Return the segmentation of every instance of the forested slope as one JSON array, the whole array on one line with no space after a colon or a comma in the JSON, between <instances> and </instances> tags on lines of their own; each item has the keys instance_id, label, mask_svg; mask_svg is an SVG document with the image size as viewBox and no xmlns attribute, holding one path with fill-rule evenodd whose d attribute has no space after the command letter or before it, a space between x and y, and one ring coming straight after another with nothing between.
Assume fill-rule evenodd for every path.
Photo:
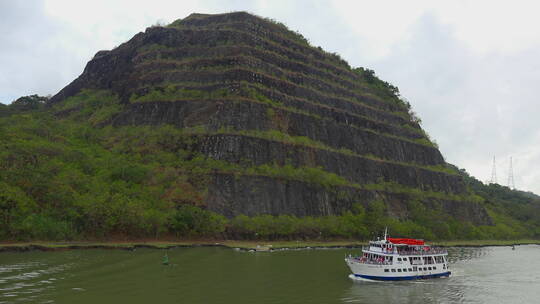
<instances>
[{"instance_id":1,"label":"forested slope","mask_svg":"<svg viewBox=\"0 0 540 304\"><path fill-rule=\"evenodd\" d=\"M446 164L441 154L421 127L409 104L401 99L397 88L377 78L372 70L351 67L337 55L312 46L300 35L273 21L244 13L215 15L194 14L165 27L152 27L111 51L99 51L78 78L50 99L33 96L21 98L10 105L0 107L0 207L3 239L70 239L104 237L163 237L167 236L249 238L368 238L388 225L394 234L435 239L537 237L537 222L534 218L521 222L521 215L508 212L507 200L495 201L456 169ZM535 206L532 198L525 205Z\"/></svg>"}]
</instances>

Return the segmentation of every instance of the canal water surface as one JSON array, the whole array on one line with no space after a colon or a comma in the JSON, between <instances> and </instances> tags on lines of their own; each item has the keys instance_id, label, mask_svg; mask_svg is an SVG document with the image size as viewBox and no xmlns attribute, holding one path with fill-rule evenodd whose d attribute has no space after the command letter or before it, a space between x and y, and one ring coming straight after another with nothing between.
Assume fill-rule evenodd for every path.
<instances>
[{"instance_id":1,"label":"canal water surface","mask_svg":"<svg viewBox=\"0 0 540 304\"><path fill-rule=\"evenodd\" d=\"M80 250L53 252L0 253L0 303L242 303L518 303L540 303L540 245L517 246L515 251L508 247L462 248L449 248L449 255L453 274L451 278L406 282L378 282L356 281L349 279L349 271L344 262L345 255L359 251L351 249L299 250L252 253L223 248L183 248L166 250L138 249L134 251L114 250ZM166 251L169 258L169 266L161 265Z\"/></svg>"}]
</instances>

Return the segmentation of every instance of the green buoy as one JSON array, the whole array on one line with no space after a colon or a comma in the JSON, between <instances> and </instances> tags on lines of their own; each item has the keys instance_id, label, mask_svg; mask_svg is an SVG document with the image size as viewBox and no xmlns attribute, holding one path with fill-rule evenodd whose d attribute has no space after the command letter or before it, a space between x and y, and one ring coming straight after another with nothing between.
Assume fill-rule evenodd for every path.
<instances>
[{"instance_id":1,"label":"green buoy","mask_svg":"<svg viewBox=\"0 0 540 304\"><path fill-rule=\"evenodd\" d=\"M163 259L162 264L164 265L168 265L169 263L169 259L167 253L163 256Z\"/></svg>"}]
</instances>

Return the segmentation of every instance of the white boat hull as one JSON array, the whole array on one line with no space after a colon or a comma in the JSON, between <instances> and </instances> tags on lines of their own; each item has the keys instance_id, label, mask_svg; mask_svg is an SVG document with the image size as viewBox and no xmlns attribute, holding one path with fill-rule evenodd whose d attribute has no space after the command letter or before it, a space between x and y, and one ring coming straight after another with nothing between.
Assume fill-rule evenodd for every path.
<instances>
[{"instance_id":1,"label":"white boat hull","mask_svg":"<svg viewBox=\"0 0 540 304\"><path fill-rule=\"evenodd\" d=\"M346 258L345 260L351 271L355 277L371 280L388 281L413 280L422 279L427 279L445 277L449 277L452 273L447 269L443 269L443 264L431 265L430 264L431 270L423 270L426 265L422 265L422 267L414 267L418 270L414 271L412 266L406 265L399 265L369 264L358 262L353 258ZM434 265L436 269L432 269ZM395 272L391 272L393 268ZM409 271L410 268L413 271ZM397 271L399 268L400 272Z\"/></svg>"}]
</instances>

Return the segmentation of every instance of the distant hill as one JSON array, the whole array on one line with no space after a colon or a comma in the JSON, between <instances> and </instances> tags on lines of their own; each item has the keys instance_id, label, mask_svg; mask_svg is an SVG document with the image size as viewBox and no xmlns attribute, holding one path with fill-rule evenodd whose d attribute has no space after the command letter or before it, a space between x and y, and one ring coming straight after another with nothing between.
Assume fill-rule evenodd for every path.
<instances>
[{"instance_id":1,"label":"distant hill","mask_svg":"<svg viewBox=\"0 0 540 304\"><path fill-rule=\"evenodd\" d=\"M57 239L120 235L132 237L169 235L247 238L327 238L344 237L367 238L387 225L396 234L434 239L535 237L528 223L520 223L518 215L509 214L501 202L492 203L492 197L474 184L469 177L445 162L437 147L422 129L408 102L402 100L396 87L378 78L371 69L352 68L339 56L310 45L306 39L278 22L242 12L216 15L195 14L166 26L151 27L113 50L97 52L79 77L46 102L31 95L0 109L0 125L6 132L0 134L4 147L0 155L3 165L0 182L4 238L34 238Z\"/></svg>"},{"instance_id":2,"label":"distant hill","mask_svg":"<svg viewBox=\"0 0 540 304\"><path fill-rule=\"evenodd\" d=\"M0 117L4 115L7 115L8 110L8 106L2 103L0 103Z\"/></svg>"},{"instance_id":3,"label":"distant hill","mask_svg":"<svg viewBox=\"0 0 540 304\"><path fill-rule=\"evenodd\" d=\"M461 175L463 176L466 183L472 191L484 199L484 205L495 214L494 216L499 218L499 222L503 222L513 227L512 230L520 230L524 234L529 234L536 238L540 236L540 196L533 193L510 189L510 188L496 184L492 184L486 185L470 175L464 170L460 170Z\"/></svg>"}]
</instances>

